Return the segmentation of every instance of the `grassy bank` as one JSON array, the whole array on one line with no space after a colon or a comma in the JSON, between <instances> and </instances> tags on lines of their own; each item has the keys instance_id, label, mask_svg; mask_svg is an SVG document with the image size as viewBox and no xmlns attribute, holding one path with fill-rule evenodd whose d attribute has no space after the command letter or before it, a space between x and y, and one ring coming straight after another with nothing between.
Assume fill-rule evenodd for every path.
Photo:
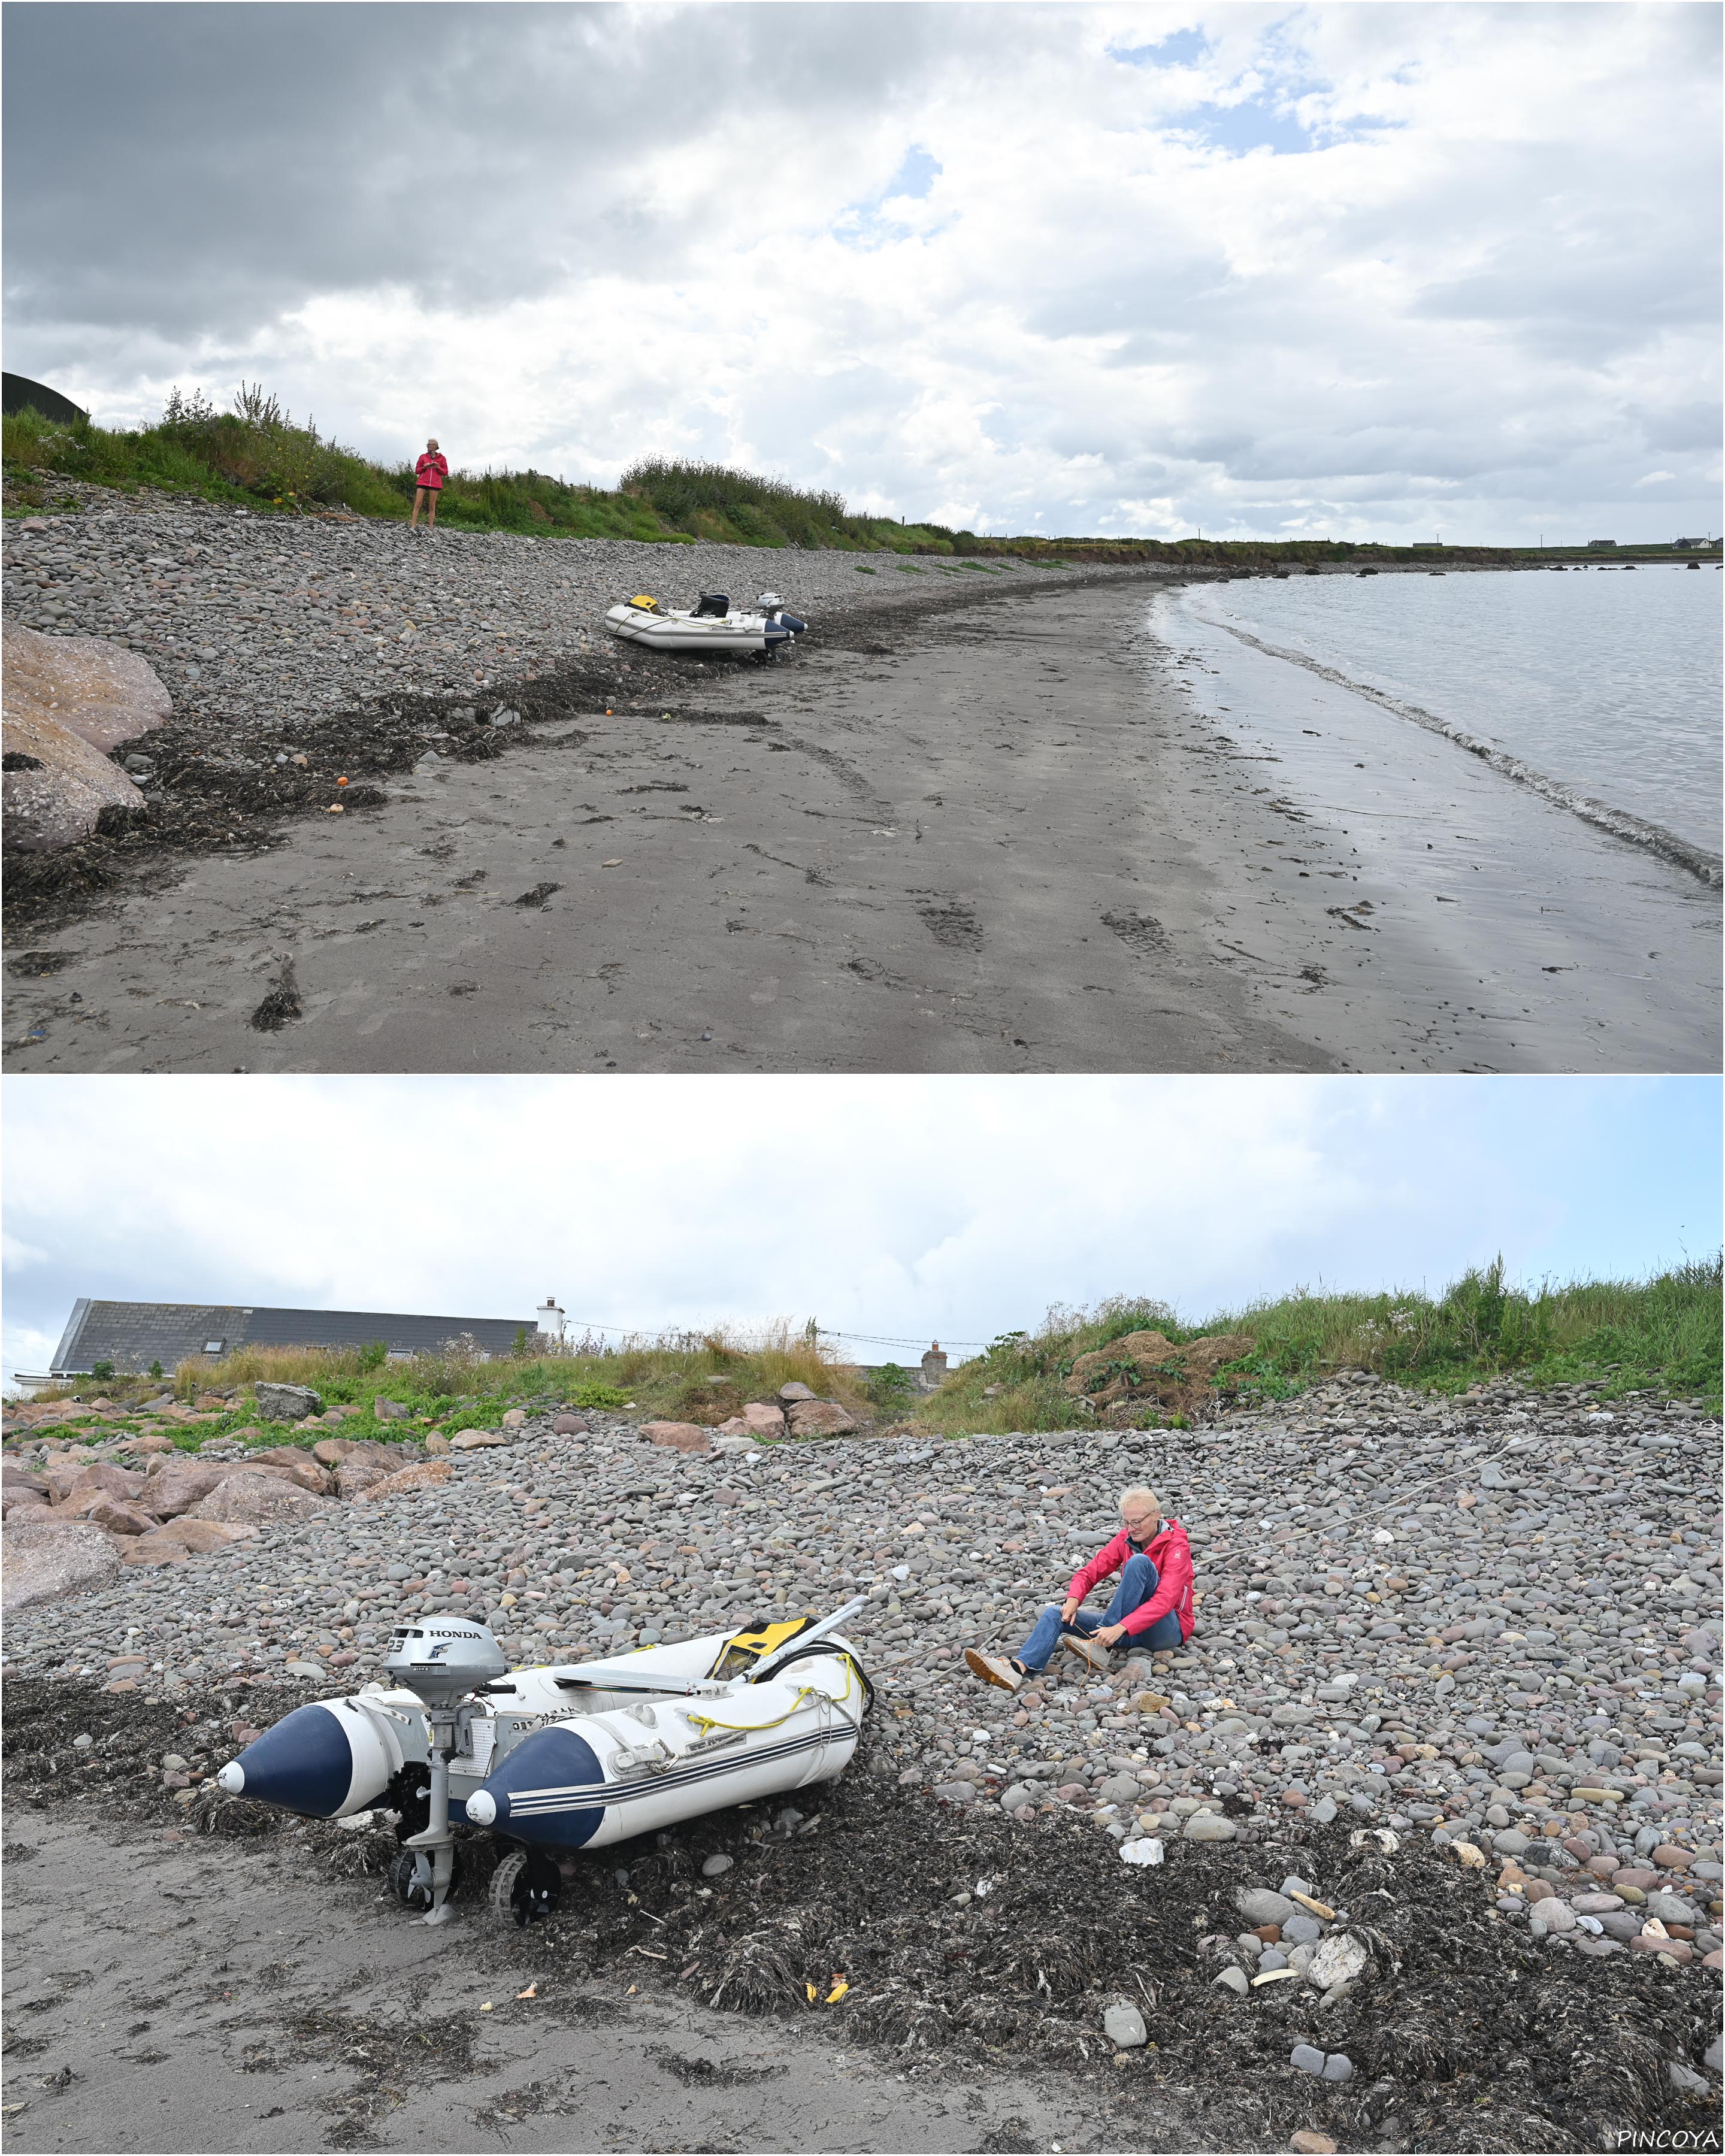
<instances>
[{"instance_id":1,"label":"grassy bank","mask_svg":"<svg viewBox=\"0 0 1725 2156\"><path fill-rule=\"evenodd\" d=\"M590 1342L549 1356L528 1352L525 1334L517 1354L489 1361L458 1351L389 1363L381 1343L342 1351L305 1348L244 1348L216 1361L192 1358L161 1377L108 1374L38 1392L36 1399L105 1398L126 1409L170 1389L182 1404L209 1402L212 1420L191 1426L180 1440L188 1446L256 1422L253 1388L261 1380L309 1386L329 1405L355 1405L362 1413L341 1422L343 1438L399 1438L492 1425L512 1406L537 1411L559 1404L716 1426L754 1399L773 1399L784 1384L798 1381L865 1418L876 1413L850 1367L834 1363L799 1332L774 1330L747 1337L720 1331L607 1348ZM379 1398L409 1409L408 1419L377 1418L372 1404ZM280 1442L283 1425L264 1425L259 1442Z\"/></svg>"},{"instance_id":2,"label":"grassy bank","mask_svg":"<svg viewBox=\"0 0 1725 2156\"><path fill-rule=\"evenodd\" d=\"M1093 1415L1061 1389L1076 1358L1137 1330L1156 1329L1176 1343L1209 1333L1244 1333L1254 1340L1253 1352L1224 1368L1219 1384L1238 1403L1291 1397L1343 1368L1365 1368L1416 1389L1449 1394L1507 1374L1532 1386L1587 1383L1608 1398L1637 1389L1721 1404L1722 1270L1717 1258L1678 1266L1641 1282L1590 1281L1522 1289L1504 1283L1501 1263L1467 1274L1435 1297L1410 1291L1362 1294L1296 1293L1185 1322L1164 1306L1140 1299L1117 1298L1091 1313L1054 1312L1038 1332L1005 1335L985 1355L962 1366L916 1413L917 1427L951 1434L1087 1427Z\"/></svg>"},{"instance_id":3,"label":"grassy bank","mask_svg":"<svg viewBox=\"0 0 1725 2156\"><path fill-rule=\"evenodd\" d=\"M373 519L406 520L416 490L412 461L379 465L326 439L311 420L298 423L259 387L246 386L226 411L175 392L160 422L129 430L55 422L29 408L3 419L3 470L9 507L20 511L55 506L54 475L129 491L149 488L280 514L350 513ZM454 528L675 543L702 540L757 546L954 552L954 536L942 528L851 516L841 498L710 463L653 458L637 462L613 491L532 471L453 470L439 506L439 521Z\"/></svg>"},{"instance_id":4,"label":"grassy bank","mask_svg":"<svg viewBox=\"0 0 1725 2156\"><path fill-rule=\"evenodd\" d=\"M610 490L527 470L454 470L439 507L439 521L455 528L670 543L715 542L968 558L962 566L1007 568L1020 559L1048 567L1106 562L1230 568L1240 573L1292 574L1341 567L1436 565L1435 550L1301 540L1274 542L996 535L852 513L841 496L704 461L653 457L636 461ZM3 419L3 473L7 506L13 514L59 506L54 475L129 491L146 489L191 495L268 514L349 513L370 518L406 520L414 496L413 464L371 461L327 439L311 419L298 423L259 385L243 385L228 410L175 390L160 421L130 430L52 421L30 408ZM1500 566L1532 559L1535 550L1444 547L1445 562ZM1583 549L1548 549L1540 560L1601 559ZM1657 556L1670 549L1624 547L1609 558Z\"/></svg>"}]
</instances>

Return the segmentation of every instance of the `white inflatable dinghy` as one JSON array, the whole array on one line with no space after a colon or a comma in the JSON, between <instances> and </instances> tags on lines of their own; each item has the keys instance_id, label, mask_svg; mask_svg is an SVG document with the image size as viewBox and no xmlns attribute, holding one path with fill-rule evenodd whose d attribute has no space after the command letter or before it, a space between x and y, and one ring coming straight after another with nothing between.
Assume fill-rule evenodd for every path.
<instances>
[{"instance_id":1,"label":"white inflatable dinghy","mask_svg":"<svg viewBox=\"0 0 1725 2156\"><path fill-rule=\"evenodd\" d=\"M703 653L726 651L768 655L807 629L806 621L786 610L776 593L762 593L752 609L733 609L726 594L702 594L693 608L670 609L653 596L642 593L609 609L606 618L615 636L660 650Z\"/></svg>"},{"instance_id":2,"label":"white inflatable dinghy","mask_svg":"<svg viewBox=\"0 0 1725 2156\"><path fill-rule=\"evenodd\" d=\"M495 1835L506 1847L491 1887L492 1907L524 1923L554 1908L574 1852L629 1839L712 1811L837 1778L853 1756L872 1691L857 1654L836 1628L891 1588L884 1584L821 1621L806 1619L639 1650L611 1660L510 1670L492 1634L471 1619L429 1616L396 1632L384 1667L398 1688L372 1683L354 1695L300 1707L251 1743L216 1777L221 1789L311 1817L341 1820L388 1803L401 1816L390 1882L400 1901L440 1922L459 1861L455 1824Z\"/></svg>"}]
</instances>

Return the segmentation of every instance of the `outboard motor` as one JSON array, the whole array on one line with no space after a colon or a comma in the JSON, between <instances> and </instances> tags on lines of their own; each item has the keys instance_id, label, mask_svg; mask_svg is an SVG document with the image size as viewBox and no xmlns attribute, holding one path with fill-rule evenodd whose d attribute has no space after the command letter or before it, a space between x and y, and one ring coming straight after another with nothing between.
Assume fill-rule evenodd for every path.
<instances>
[{"instance_id":1,"label":"outboard motor","mask_svg":"<svg viewBox=\"0 0 1725 2156\"><path fill-rule=\"evenodd\" d=\"M781 598L776 593L769 591L760 594L757 603L757 608L771 621L786 629L793 636L805 631L808 625L805 620L787 611Z\"/></svg>"},{"instance_id":2,"label":"outboard motor","mask_svg":"<svg viewBox=\"0 0 1725 2156\"><path fill-rule=\"evenodd\" d=\"M696 605L691 609L691 619L708 618L725 619L730 612L730 600L727 595L704 593L699 597Z\"/></svg>"},{"instance_id":3,"label":"outboard motor","mask_svg":"<svg viewBox=\"0 0 1725 2156\"><path fill-rule=\"evenodd\" d=\"M401 1686L415 1692L426 1707L429 1727L429 1817L427 1827L403 1841L403 1850L414 1852L415 1884L431 1906L424 1921L432 1926L446 1921L454 1871L454 1840L449 1824L449 1763L452 1754L471 1748L465 1726L478 1711L471 1696L476 1689L504 1676L510 1666L490 1630L473 1620L440 1615L398 1629L393 1637L384 1670Z\"/></svg>"}]
</instances>

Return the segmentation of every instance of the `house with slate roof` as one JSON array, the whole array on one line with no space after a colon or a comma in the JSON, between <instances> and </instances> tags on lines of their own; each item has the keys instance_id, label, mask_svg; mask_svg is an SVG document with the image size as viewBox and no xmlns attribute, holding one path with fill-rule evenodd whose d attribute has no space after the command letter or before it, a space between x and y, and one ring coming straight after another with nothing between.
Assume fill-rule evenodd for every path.
<instances>
[{"instance_id":1,"label":"house with slate roof","mask_svg":"<svg viewBox=\"0 0 1725 2156\"><path fill-rule=\"evenodd\" d=\"M218 1305L162 1304L79 1298L53 1359L49 1374L54 1378L90 1374L98 1362L110 1363L116 1373L146 1372L153 1362L169 1371L182 1360L203 1355L213 1362L243 1346L350 1348L383 1340L392 1360L436 1353L465 1337L487 1358L509 1354L523 1331L534 1345L544 1318L497 1318Z\"/></svg>"}]
</instances>

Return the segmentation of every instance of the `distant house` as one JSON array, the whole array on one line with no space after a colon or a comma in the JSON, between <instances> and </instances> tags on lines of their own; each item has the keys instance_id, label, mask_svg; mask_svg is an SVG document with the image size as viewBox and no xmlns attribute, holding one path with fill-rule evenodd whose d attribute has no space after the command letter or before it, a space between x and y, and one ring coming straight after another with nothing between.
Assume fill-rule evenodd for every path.
<instances>
[{"instance_id":1,"label":"distant house","mask_svg":"<svg viewBox=\"0 0 1725 2156\"><path fill-rule=\"evenodd\" d=\"M88 413L57 391L19 375L6 372L0 382L0 398L5 416L12 416L26 408L33 408L49 418L65 424L88 418Z\"/></svg>"},{"instance_id":2,"label":"distant house","mask_svg":"<svg viewBox=\"0 0 1725 2156\"><path fill-rule=\"evenodd\" d=\"M1587 542L1587 547L1589 551L1615 549L1618 542L1614 539L1595 539Z\"/></svg>"},{"instance_id":3,"label":"distant house","mask_svg":"<svg viewBox=\"0 0 1725 2156\"><path fill-rule=\"evenodd\" d=\"M116 1373L145 1372L156 1362L168 1372L181 1360L203 1356L213 1362L243 1346L355 1348L382 1339L392 1359L435 1353L466 1337L485 1358L509 1354L524 1330L531 1344L537 1339L540 1321L235 1306L170 1305L79 1298L47 1373L53 1378L90 1374L97 1363L110 1363Z\"/></svg>"},{"instance_id":4,"label":"distant house","mask_svg":"<svg viewBox=\"0 0 1725 2156\"><path fill-rule=\"evenodd\" d=\"M1677 537L1670 543L1675 549L1689 550L1706 548L1712 543L1707 536Z\"/></svg>"}]
</instances>

